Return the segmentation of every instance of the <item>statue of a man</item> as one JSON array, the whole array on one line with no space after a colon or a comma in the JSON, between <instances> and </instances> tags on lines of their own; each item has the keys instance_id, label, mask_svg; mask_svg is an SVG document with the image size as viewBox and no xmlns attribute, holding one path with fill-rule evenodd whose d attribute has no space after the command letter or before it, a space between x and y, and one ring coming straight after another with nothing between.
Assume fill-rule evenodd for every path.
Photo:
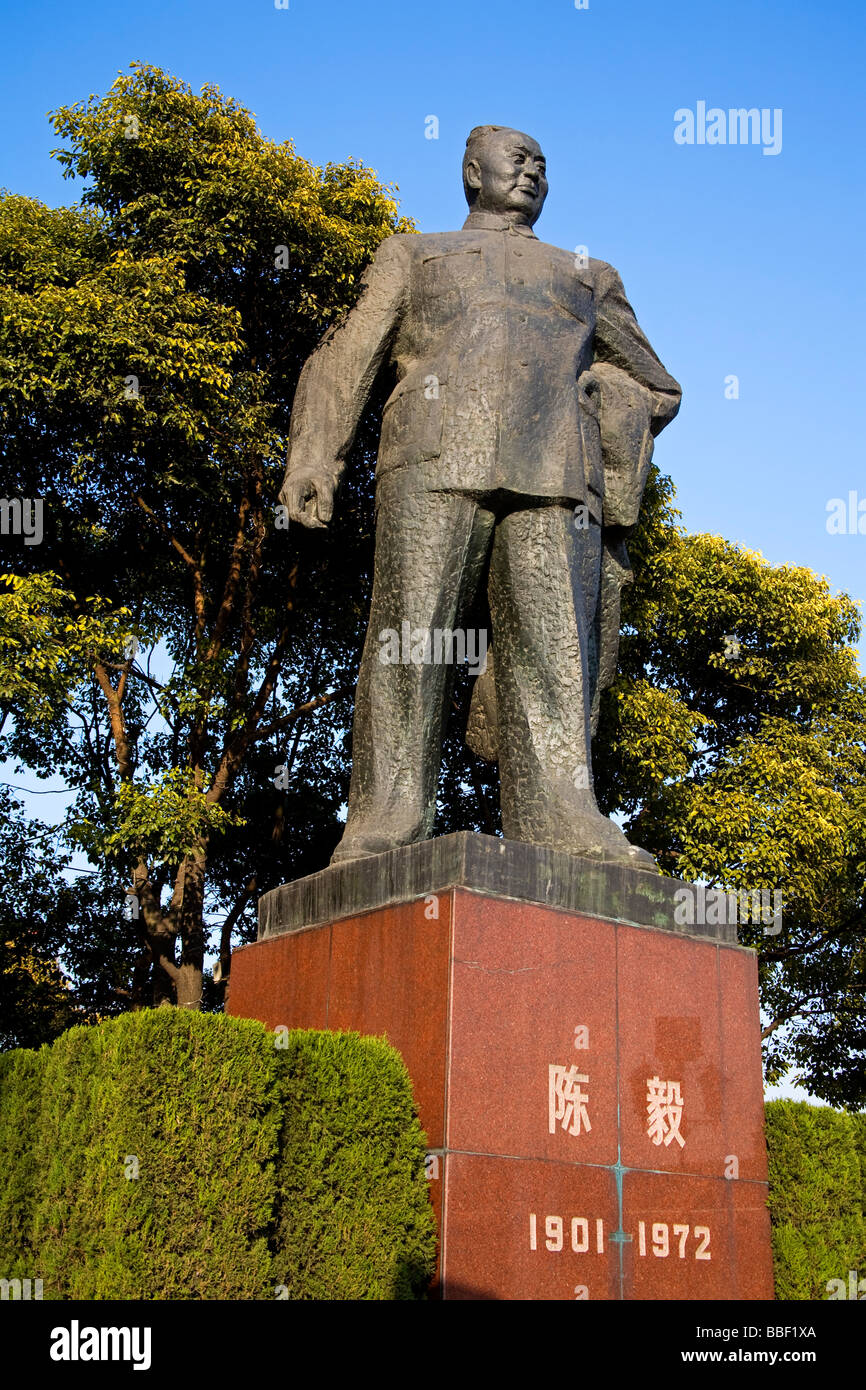
<instances>
[{"instance_id":1,"label":"statue of a man","mask_svg":"<svg viewBox=\"0 0 866 1390\"><path fill-rule=\"evenodd\" d=\"M500 764L502 821L505 837L652 870L655 862L599 811L594 794L590 745L600 690L613 680L618 642L621 585L631 579L623 540L636 521L655 436L677 413L681 393L642 333L612 266L540 242L533 231L548 192L545 158L537 141L509 127L481 126L468 137L462 172L470 213L460 232L391 235L377 249L355 308L329 330L303 369L293 407L286 478L281 495L291 518L311 527L327 525L341 471L378 372L392 363L398 380L384 408L376 474L376 554L371 613L357 687L353 731L353 764L346 830L331 862L355 859L431 837L445 717L454 672L439 636L457 631L486 583L496 659L477 683L470 725ZM417 651L389 660L385 637L408 632Z\"/></svg>"}]
</instances>

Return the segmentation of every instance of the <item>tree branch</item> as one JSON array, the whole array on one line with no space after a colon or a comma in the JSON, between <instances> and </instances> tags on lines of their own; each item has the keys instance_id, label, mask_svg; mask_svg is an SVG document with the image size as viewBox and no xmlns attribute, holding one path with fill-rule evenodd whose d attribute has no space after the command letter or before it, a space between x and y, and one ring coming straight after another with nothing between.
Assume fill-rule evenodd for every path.
<instances>
[{"instance_id":1,"label":"tree branch","mask_svg":"<svg viewBox=\"0 0 866 1390\"><path fill-rule=\"evenodd\" d=\"M814 1000L823 1000L823 994L816 993L803 996L793 1004L787 1012L776 1019L761 1032L762 1042L780 1027L794 1018L801 1012L804 1005Z\"/></svg>"},{"instance_id":2,"label":"tree branch","mask_svg":"<svg viewBox=\"0 0 866 1390\"><path fill-rule=\"evenodd\" d=\"M354 686L346 686L337 690L310 700L299 706L269 725L256 731L250 741L255 742L266 739L272 735L281 731L297 720L319 708L336 700L352 695L354 691Z\"/></svg>"},{"instance_id":3,"label":"tree branch","mask_svg":"<svg viewBox=\"0 0 866 1390\"><path fill-rule=\"evenodd\" d=\"M193 578L194 602L196 617L196 631L199 636L204 632L206 617L205 598L200 563L186 549L163 521L144 500L140 495L136 493L136 501L141 508L159 527L163 534L187 565Z\"/></svg>"}]
</instances>

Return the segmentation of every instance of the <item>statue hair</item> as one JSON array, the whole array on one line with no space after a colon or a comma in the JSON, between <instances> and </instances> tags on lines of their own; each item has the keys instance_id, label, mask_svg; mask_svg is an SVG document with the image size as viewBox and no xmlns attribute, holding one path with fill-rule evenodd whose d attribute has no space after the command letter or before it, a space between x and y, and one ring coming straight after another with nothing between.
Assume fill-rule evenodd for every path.
<instances>
[{"instance_id":1,"label":"statue hair","mask_svg":"<svg viewBox=\"0 0 866 1390\"><path fill-rule=\"evenodd\" d=\"M475 127L471 130L467 139L463 162L463 180L464 190L467 201L471 207L477 196L477 190L470 188L466 178L466 171L468 163L474 159L477 148L491 134L512 129L511 127L507 127L495 125L483 125Z\"/></svg>"}]
</instances>

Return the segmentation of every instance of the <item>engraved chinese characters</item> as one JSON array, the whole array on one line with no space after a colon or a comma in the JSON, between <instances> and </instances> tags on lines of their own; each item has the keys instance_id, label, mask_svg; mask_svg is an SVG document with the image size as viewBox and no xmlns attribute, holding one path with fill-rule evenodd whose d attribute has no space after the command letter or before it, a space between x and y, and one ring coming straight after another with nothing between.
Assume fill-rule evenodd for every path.
<instances>
[{"instance_id":1,"label":"engraved chinese characters","mask_svg":"<svg viewBox=\"0 0 866 1390\"><path fill-rule=\"evenodd\" d=\"M576 1066L567 1067L551 1064L549 1068L548 1103L549 1133L555 1133L558 1124L569 1134L576 1135L581 1132L581 1125L588 1132L591 1128L586 1108L588 1096L580 1090L581 1083L588 1083L588 1076L578 1071Z\"/></svg>"},{"instance_id":2,"label":"engraved chinese characters","mask_svg":"<svg viewBox=\"0 0 866 1390\"><path fill-rule=\"evenodd\" d=\"M619 1158L613 1168L617 1181L620 1222L607 1227L604 1218L590 1211L569 1215L531 1211L528 1215L528 1250L558 1255L588 1256L591 1265L614 1250L630 1245L638 1261L675 1259L701 1261L712 1260L710 1225L677 1219L657 1219L654 1213L625 1221L622 1194L623 1177L631 1170ZM593 1103L590 1062L547 1064L547 1118L549 1135L561 1133L576 1141L592 1132L591 1108ZM644 1130L648 1156L652 1148L686 1147L686 1095L681 1079L664 1078L656 1073L645 1078L646 1114ZM574 1048L590 1054L590 1029L584 1024L574 1026ZM575 1299L590 1299L590 1283L572 1285ZM579 1161L580 1143L574 1144L574 1158ZM725 1155L725 1174L730 1176L729 1157ZM651 1167L652 1161L647 1155L646 1166Z\"/></svg>"},{"instance_id":3,"label":"engraved chinese characters","mask_svg":"<svg viewBox=\"0 0 866 1390\"><path fill-rule=\"evenodd\" d=\"M589 1084L589 1075L579 1071L576 1065L569 1066L550 1064L548 1070L548 1117L549 1133L554 1134L559 1126L567 1133L575 1136L592 1129L587 1107L589 1099L588 1093L580 1088ZM647 1079L647 1133L653 1144L669 1146L674 1140L683 1149L685 1141L680 1129L683 1113L683 1102L680 1083L676 1081L663 1081L656 1076Z\"/></svg>"},{"instance_id":4,"label":"engraved chinese characters","mask_svg":"<svg viewBox=\"0 0 866 1390\"><path fill-rule=\"evenodd\" d=\"M675 1139L681 1148L686 1144L680 1131L683 1109L680 1083L676 1081L662 1081L656 1076L647 1080L647 1130L652 1142L657 1146L663 1143L668 1147Z\"/></svg>"}]
</instances>

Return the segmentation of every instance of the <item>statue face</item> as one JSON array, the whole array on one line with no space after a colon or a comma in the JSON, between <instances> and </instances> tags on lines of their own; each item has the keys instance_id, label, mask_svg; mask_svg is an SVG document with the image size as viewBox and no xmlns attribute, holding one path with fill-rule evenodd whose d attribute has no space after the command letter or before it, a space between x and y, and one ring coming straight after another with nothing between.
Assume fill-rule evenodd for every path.
<instances>
[{"instance_id":1,"label":"statue face","mask_svg":"<svg viewBox=\"0 0 866 1390\"><path fill-rule=\"evenodd\" d=\"M489 134L482 142L466 169L466 179L470 187L478 191L472 208L506 216L512 221L533 225L540 215L549 187L546 176L546 162L539 144L529 136L512 129Z\"/></svg>"}]
</instances>

